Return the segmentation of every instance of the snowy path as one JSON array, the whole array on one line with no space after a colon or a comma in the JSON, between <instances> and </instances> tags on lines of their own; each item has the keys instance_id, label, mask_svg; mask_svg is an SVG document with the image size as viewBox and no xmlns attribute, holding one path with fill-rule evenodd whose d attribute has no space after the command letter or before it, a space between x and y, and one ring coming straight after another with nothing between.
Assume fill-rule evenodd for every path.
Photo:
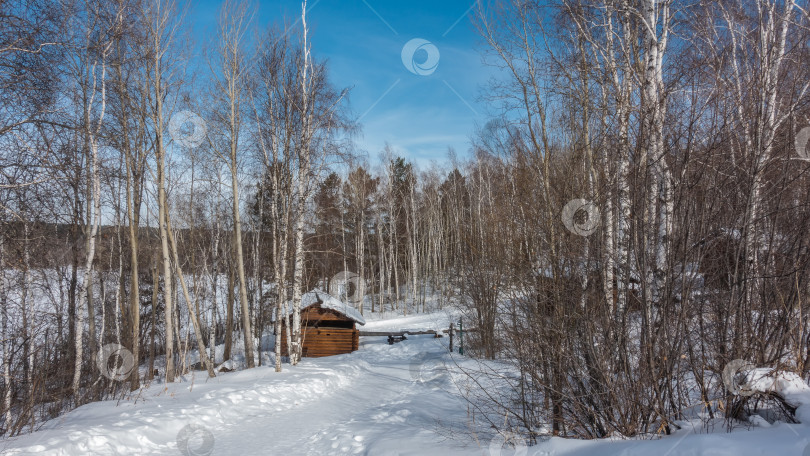
<instances>
[{"instance_id":1,"label":"snowy path","mask_svg":"<svg viewBox=\"0 0 810 456\"><path fill-rule=\"evenodd\" d=\"M270 414L256 419L232 433L217 434L217 444L227 448L239 448L247 454L262 454L262 450L271 448L281 454L415 454L426 454L426 450L436 446L435 421L442 418L453 418L464 406L456 396L434 390L438 381L423 382L411 373L411 365L419 367L420 356L416 346L430 350L438 356L444 348L428 336L389 347L383 338L364 341L360 352L346 357L357 369L338 386L328 391L320 391L312 398L295 406L294 422L290 422L291 414ZM442 373L421 371L422 377L435 379ZM412 444L406 451L400 447L404 440ZM437 364L429 363L428 368L439 368ZM468 449L461 454L470 454ZM305 362L303 368L309 370Z\"/></svg>"},{"instance_id":2,"label":"snowy path","mask_svg":"<svg viewBox=\"0 0 810 456\"><path fill-rule=\"evenodd\" d=\"M439 362L423 359L446 356L445 339L435 339L430 336L415 336L407 341L389 347L384 337L362 338L360 350L352 354L320 359L306 359L297 367L284 366L284 372L278 374L268 367L221 375L207 383L199 373L192 383L178 383L165 390L153 385L137 402L123 402L116 406L109 402L89 404L49 423L39 432L0 443L0 453L12 455L25 454L69 455L86 454L129 454L178 455L178 439L186 426L198 426L188 443L189 454L204 454L213 443L213 455L292 454L427 454L441 445L443 454L470 454L471 448L460 441L446 441L437 433L439 421L451 423L464 419L465 404L453 391L452 383ZM387 322L371 322L369 329L404 329L410 326L386 327ZM423 318L403 320L411 324L425 325ZM212 440L203 440L206 433Z\"/></svg>"}]
</instances>

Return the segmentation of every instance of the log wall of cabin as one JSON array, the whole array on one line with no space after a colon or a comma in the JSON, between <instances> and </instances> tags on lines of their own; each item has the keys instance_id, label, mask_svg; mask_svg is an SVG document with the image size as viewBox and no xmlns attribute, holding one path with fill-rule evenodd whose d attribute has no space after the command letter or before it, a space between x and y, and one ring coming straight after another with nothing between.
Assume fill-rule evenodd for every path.
<instances>
[{"instance_id":1,"label":"log wall of cabin","mask_svg":"<svg viewBox=\"0 0 810 456\"><path fill-rule=\"evenodd\" d=\"M319 357L350 353L359 349L359 332L356 328L354 321L333 310L313 306L302 309L301 316L303 335L303 357ZM282 325L282 356L288 356L288 350L286 342L286 327Z\"/></svg>"},{"instance_id":2,"label":"log wall of cabin","mask_svg":"<svg viewBox=\"0 0 810 456\"><path fill-rule=\"evenodd\" d=\"M359 333L356 329L336 328L305 328L303 335L303 356L308 357L318 357L329 356L353 352L359 348ZM288 356L286 340L286 328L282 328L282 356Z\"/></svg>"}]
</instances>

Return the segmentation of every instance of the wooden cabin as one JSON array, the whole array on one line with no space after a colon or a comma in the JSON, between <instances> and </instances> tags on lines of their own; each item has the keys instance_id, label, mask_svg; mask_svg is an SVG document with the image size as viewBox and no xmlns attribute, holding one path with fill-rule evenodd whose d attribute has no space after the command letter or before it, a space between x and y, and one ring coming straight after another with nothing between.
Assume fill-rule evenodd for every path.
<instances>
[{"instance_id":1,"label":"wooden cabin","mask_svg":"<svg viewBox=\"0 0 810 456\"><path fill-rule=\"evenodd\" d=\"M303 334L303 348L302 357L321 357L349 353L359 349L359 331L356 324L364 325L365 321L361 314L352 306L339 300L328 293L319 289L315 289L302 296L301 323ZM286 326L282 321L282 345L281 352L283 356L288 356L288 350L286 340Z\"/></svg>"}]
</instances>

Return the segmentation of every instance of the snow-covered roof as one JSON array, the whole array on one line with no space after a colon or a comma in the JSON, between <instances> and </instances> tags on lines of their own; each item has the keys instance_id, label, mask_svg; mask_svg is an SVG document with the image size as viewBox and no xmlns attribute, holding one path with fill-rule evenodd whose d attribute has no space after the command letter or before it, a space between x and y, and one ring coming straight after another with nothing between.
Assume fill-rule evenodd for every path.
<instances>
[{"instance_id":1,"label":"snow-covered roof","mask_svg":"<svg viewBox=\"0 0 810 456\"><path fill-rule=\"evenodd\" d=\"M320 307L330 309L338 312L346 316L361 325L365 325L366 321L357 309L350 305L336 298L327 292L316 288L302 295L301 309L320 303ZM292 305L287 308L292 309Z\"/></svg>"}]
</instances>

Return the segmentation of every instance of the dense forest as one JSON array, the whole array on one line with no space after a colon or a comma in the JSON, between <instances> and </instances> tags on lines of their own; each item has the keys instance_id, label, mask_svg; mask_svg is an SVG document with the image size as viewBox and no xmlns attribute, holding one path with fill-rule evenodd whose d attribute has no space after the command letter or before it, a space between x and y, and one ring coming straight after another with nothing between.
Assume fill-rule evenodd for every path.
<instances>
[{"instance_id":1,"label":"dense forest","mask_svg":"<svg viewBox=\"0 0 810 456\"><path fill-rule=\"evenodd\" d=\"M777 397L732 395L720 377L732 360L810 375L810 46L810 7L799 0L629 0L479 1L469 14L481 38L480 56L500 75L481 91L493 114L470 138L470 150L421 168L390 148L365 154L354 145L362 126L346 105L352 91L332 85L328 63L313 56L306 11L263 30L252 19L256 5L243 0L226 0L219 13L217 32L197 62L190 59L186 2L175 0L0 0L0 285L2 365L0 434L10 436L34 430L45 420L92 401L120 397L159 378L169 384L189 369L184 354L195 350L209 377L239 343L247 370L271 361L277 372L301 360L301 295L350 270L357 309L364 314L425 312L427 301L457 308L470 329L465 356L508 363L517 374L506 378L485 366L469 375L479 387L467 391L476 418L535 440L548 434L588 438L669 433L686 410L700 404L709 415L738 419L767 402L791 417L791 408ZM105 378L96 362L110 342L124 346L138 365L124 378ZM290 357L280 356L282 317L288 315ZM217 344L225 344L225 357L211 356ZM262 343L267 333L276 339L274 350ZM486 386L503 379L497 393Z\"/></svg>"}]
</instances>

